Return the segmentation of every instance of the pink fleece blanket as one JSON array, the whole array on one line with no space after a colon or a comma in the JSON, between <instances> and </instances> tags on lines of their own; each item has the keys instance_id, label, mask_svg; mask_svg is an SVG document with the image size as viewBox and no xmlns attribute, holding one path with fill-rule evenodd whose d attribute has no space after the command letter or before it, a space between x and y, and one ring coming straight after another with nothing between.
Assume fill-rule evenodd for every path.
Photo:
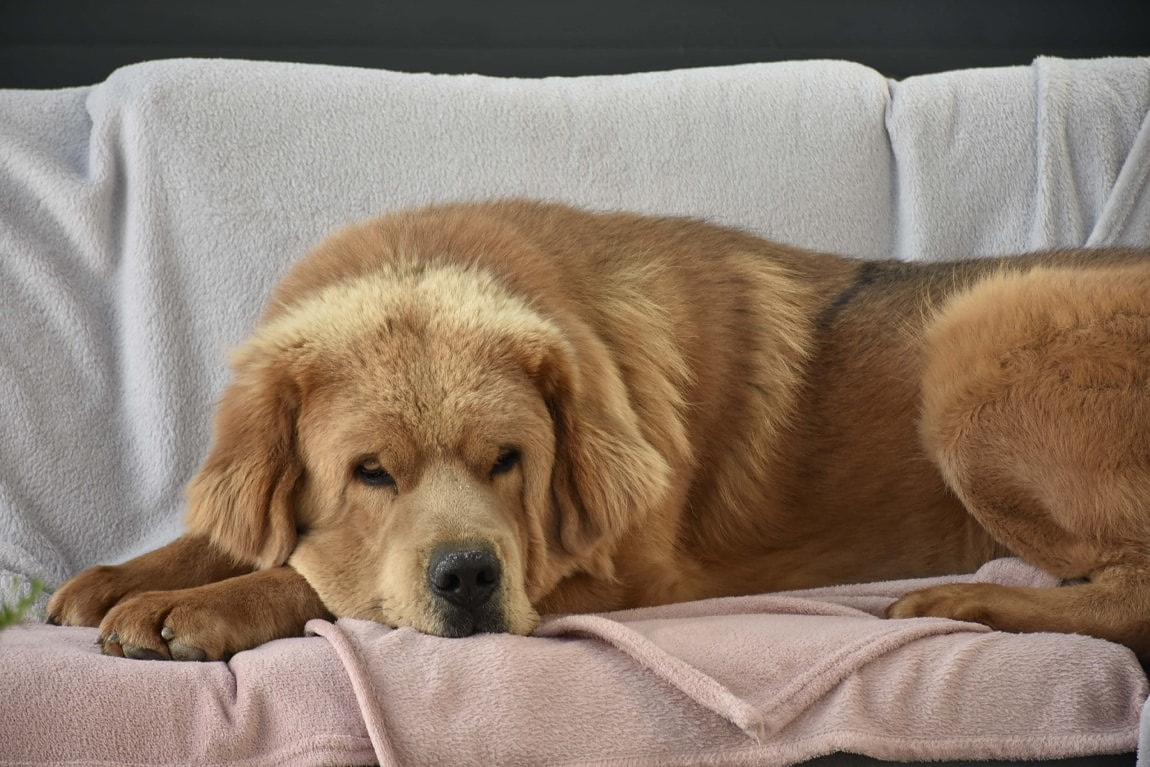
<instances>
[{"instance_id":1,"label":"pink fleece blanket","mask_svg":"<svg viewBox=\"0 0 1150 767\"><path fill-rule=\"evenodd\" d=\"M24 625L0 634L0 764L305 765L326 763L435 764L786 764L841 750L892 760L1033 759L1134 751L1148 681L1130 652L1123 647L1087 637L1049 634L1013 635L946 620L887 621L875 617L892 598L921 582L897 582L700 602L600 615L552 616L533 637L494 635L445 640L363 621L311 622L307 638L276 641L236 656L229 663L149 663L100 656L93 630ZM1047 577L1014 560L999 560L966 579L1048 585Z\"/></svg>"}]
</instances>

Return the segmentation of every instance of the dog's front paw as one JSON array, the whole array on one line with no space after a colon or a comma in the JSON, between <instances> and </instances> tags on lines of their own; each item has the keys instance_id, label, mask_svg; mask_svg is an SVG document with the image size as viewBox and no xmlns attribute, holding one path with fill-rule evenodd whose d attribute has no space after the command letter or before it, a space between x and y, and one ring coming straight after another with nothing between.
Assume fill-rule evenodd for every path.
<instances>
[{"instance_id":1,"label":"dog's front paw","mask_svg":"<svg viewBox=\"0 0 1150 767\"><path fill-rule=\"evenodd\" d=\"M175 660L212 661L225 659L247 646L237 646L229 626L229 616L220 614L197 596L195 588L186 590L146 592L130 597L111 609L100 624L100 644L104 654L143 660Z\"/></svg>"},{"instance_id":2,"label":"dog's front paw","mask_svg":"<svg viewBox=\"0 0 1150 767\"><path fill-rule=\"evenodd\" d=\"M908 593L890 605L885 612L888 618L938 617L983 624L996 628L997 620L995 606L1001 587L995 584L971 583L967 584L947 584L931 587Z\"/></svg>"},{"instance_id":3,"label":"dog's front paw","mask_svg":"<svg viewBox=\"0 0 1150 767\"><path fill-rule=\"evenodd\" d=\"M84 570L59 587L53 594L48 604L48 621L52 624L97 627L111 608L127 596L139 589L138 580L130 570L122 566L103 565Z\"/></svg>"}]
</instances>

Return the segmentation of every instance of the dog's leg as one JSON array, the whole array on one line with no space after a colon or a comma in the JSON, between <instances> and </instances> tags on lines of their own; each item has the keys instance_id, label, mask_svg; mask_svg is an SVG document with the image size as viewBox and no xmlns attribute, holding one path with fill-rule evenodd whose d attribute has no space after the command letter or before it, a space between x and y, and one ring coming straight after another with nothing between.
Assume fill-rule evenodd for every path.
<instances>
[{"instance_id":1,"label":"dog's leg","mask_svg":"<svg viewBox=\"0 0 1150 767\"><path fill-rule=\"evenodd\" d=\"M331 617L316 593L303 577L287 565L243 574L229 579L181 590L144 592L127 599L111 609L100 625L100 641L105 654L141 659L220 660L273 639L302 636L305 624L310 619Z\"/></svg>"},{"instance_id":2,"label":"dog's leg","mask_svg":"<svg viewBox=\"0 0 1150 767\"><path fill-rule=\"evenodd\" d=\"M110 609L126 597L145 591L160 591L189 588L229 578L253 570L250 566L239 566L210 543L206 537L185 535L162 547L118 565L102 565L82 571L57 589L48 604L49 622L67 625L98 626Z\"/></svg>"},{"instance_id":3,"label":"dog's leg","mask_svg":"<svg viewBox=\"0 0 1150 767\"><path fill-rule=\"evenodd\" d=\"M948 483L984 527L1011 551L1055 575L1086 582L1056 589L1027 589L990 584L950 585L911 593L889 607L888 614L895 617L931 615L977 621L1007 631L1057 631L1083 633L1127 644L1145 661L1150 661L1150 266L1084 270L1048 270L993 278L948 305L928 335L928 358L923 391L922 435Z\"/></svg>"}]
</instances>

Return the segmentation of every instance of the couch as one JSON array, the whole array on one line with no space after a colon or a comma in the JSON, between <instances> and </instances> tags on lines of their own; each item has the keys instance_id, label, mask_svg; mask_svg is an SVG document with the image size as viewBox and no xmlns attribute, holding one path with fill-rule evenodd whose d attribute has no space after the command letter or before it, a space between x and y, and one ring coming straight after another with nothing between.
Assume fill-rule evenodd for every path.
<instances>
[{"instance_id":1,"label":"couch","mask_svg":"<svg viewBox=\"0 0 1150 767\"><path fill-rule=\"evenodd\" d=\"M931 261L1081 245L1150 245L1150 59L1041 60L1027 67L955 71L894 81L849 61L807 61L608 76L523 80L225 60L166 60L128 66L94 86L48 91L0 90L0 559L0 601L13 602L40 580L49 590L85 566L125 559L176 537L181 526L183 488L207 448L213 403L227 381L226 351L244 337L275 281L296 258L332 229L390 208L439 201L527 195L590 207L700 217L797 245L863 257ZM43 597L28 622L0 633L0 764L793 764L995 760L1117 765L1138 761L1147 678L1129 650L1100 640L1070 635L1012 635L942 619L881 620L882 607L921 580L717 600L601 615L548 616L536 634L447 640L360 621L312 621L305 637L275 641L220 663L154 663L101 656L92 629L43 626ZM1051 577L1009 558L952 578L1052 586Z\"/></svg>"}]
</instances>

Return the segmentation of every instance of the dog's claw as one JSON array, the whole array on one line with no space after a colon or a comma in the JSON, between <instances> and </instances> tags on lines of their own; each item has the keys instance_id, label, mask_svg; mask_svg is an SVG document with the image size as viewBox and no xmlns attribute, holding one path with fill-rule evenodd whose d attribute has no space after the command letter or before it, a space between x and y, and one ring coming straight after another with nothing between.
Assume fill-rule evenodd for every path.
<instances>
[{"instance_id":1,"label":"dog's claw","mask_svg":"<svg viewBox=\"0 0 1150 767\"><path fill-rule=\"evenodd\" d=\"M168 643L168 648L171 658L178 661L197 661L199 662L207 660L207 653L201 648L181 642L174 641L176 634L175 630L169 626L164 626L160 633L163 640Z\"/></svg>"}]
</instances>

